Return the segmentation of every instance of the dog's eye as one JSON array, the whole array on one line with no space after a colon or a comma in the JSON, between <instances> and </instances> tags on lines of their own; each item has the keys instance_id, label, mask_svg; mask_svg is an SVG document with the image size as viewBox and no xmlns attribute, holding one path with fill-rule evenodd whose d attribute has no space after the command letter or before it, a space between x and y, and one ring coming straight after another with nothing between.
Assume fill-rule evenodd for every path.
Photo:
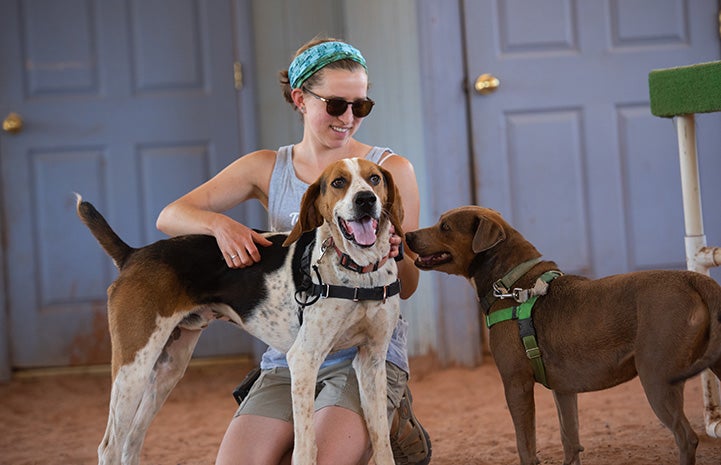
<instances>
[{"instance_id":1,"label":"dog's eye","mask_svg":"<svg viewBox=\"0 0 721 465\"><path fill-rule=\"evenodd\" d=\"M440 228L442 231L446 231L447 232L451 230L451 228L449 224L445 222L443 222L442 224L441 222Z\"/></svg>"},{"instance_id":2,"label":"dog's eye","mask_svg":"<svg viewBox=\"0 0 721 465\"><path fill-rule=\"evenodd\" d=\"M370 184L375 186L379 184L381 179L379 175L375 174L370 176L369 181Z\"/></svg>"},{"instance_id":3,"label":"dog's eye","mask_svg":"<svg viewBox=\"0 0 721 465\"><path fill-rule=\"evenodd\" d=\"M345 186L346 182L346 181L344 178L340 177L335 179L331 182L331 186L335 188L341 188Z\"/></svg>"}]
</instances>

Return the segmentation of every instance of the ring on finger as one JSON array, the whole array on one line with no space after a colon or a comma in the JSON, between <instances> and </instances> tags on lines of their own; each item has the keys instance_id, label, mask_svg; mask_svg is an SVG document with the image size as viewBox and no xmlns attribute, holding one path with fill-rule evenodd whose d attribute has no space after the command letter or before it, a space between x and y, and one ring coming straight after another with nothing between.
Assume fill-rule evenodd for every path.
<instances>
[{"instance_id":1,"label":"ring on finger","mask_svg":"<svg viewBox=\"0 0 721 465\"><path fill-rule=\"evenodd\" d=\"M239 256L236 254L232 255L231 254L230 259L233 260Z\"/></svg>"}]
</instances>

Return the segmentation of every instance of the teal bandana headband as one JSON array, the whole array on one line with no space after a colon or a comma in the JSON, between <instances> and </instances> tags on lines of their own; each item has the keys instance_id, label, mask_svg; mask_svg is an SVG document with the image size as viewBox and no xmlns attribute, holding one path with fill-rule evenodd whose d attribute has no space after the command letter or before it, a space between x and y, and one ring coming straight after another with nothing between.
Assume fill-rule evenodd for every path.
<instances>
[{"instance_id":1,"label":"teal bandana headband","mask_svg":"<svg viewBox=\"0 0 721 465\"><path fill-rule=\"evenodd\" d=\"M330 42L324 42L307 49L295 58L290 65L288 71L288 75L291 88L295 89L300 87L309 77L322 68L330 63L345 59L349 59L357 62L367 69L366 62L360 51L350 45L343 42L335 41Z\"/></svg>"}]
</instances>

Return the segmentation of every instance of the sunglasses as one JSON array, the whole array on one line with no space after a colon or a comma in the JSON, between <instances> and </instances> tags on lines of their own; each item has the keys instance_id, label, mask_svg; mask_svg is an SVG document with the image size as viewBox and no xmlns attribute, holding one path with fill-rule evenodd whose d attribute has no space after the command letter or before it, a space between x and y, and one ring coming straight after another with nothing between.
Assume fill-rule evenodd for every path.
<instances>
[{"instance_id":1,"label":"sunglasses","mask_svg":"<svg viewBox=\"0 0 721 465\"><path fill-rule=\"evenodd\" d=\"M366 117L371 111L375 103L372 99L368 98L355 100L356 101L347 101L342 99L332 98L330 99L322 97L303 87L303 91L308 93L314 97L326 103L326 112L330 115L336 117L343 115L346 111L348 106L350 105L354 116L359 118Z\"/></svg>"}]
</instances>

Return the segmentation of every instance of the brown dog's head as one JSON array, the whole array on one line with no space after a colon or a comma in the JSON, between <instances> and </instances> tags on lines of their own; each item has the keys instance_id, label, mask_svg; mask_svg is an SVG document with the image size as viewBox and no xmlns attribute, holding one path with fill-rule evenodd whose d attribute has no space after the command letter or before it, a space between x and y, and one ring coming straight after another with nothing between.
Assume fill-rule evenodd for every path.
<instances>
[{"instance_id":1,"label":"brown dog's head","mask_svg":"<svg viewBox=\"0 0 721 465\"><path fill-rule=\"evenodd\" d=\"M408 245L411 250L418 254L415 264L418 268L426 270L436 270L451 274L461 275L470 278L471 274L470 265L476 255L492 248L506 239L506 231L509 227L497 211L477 206L464 206L445 212L434 226L407 233L405 237Z\"/></svg>"},{"instance_id":2,"label":"brown dog's head","mask_svg":"<svg viewBox=\"0 0 721 465\"><path fill-rule=\"evenodd\" d=\"M363 249L373 247L378 240L388 240L391 223L397 234L403 236L402 228L403 210L400 195L390 173L375 163L363 159L353 158L338 161L328 166L321 175L307 190L302 199L298 221L284 243L286 246L298 240L302 233L318 228L325 223L329 226L336 246L346 251L356 248Z\"/></svg>"}]
</instances>

